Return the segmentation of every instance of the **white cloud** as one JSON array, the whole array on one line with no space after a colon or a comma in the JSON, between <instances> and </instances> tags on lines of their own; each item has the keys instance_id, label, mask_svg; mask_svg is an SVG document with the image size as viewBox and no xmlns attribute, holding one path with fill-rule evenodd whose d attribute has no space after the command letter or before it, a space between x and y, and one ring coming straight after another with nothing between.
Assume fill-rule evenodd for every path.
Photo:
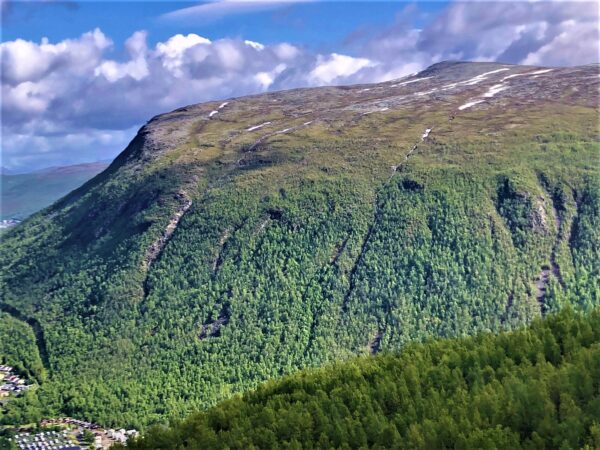
<instances>
[{"instance_id":1,"label":"white cloud","mask_svg":"<svg viewBox=\"0 0 600 450\"><path fill-rule=\"evenodd\" d=\"M281 63L273 70L269 72L261 72L257 73L254 77L257 82L261 85L262 90L266 91L273 83L277 76L284 71L287 67L285 64Z\"/></svg>"},{"instance_id":2,"label":"white cloud","mask_svg":"<svg viewBox=\"0 0 600 450\"><path fill-rule=\"evenodd\" d=\"M154 115L192 103L265 91L270 89L349 82L352 76L371 63L368 59L339 54L315 55L288 43L265 45L251 40L231 39L211 40L193 33L187 35L177 34L151 48L147 47L147 34L142 31L135 32L124 44L126 57L118 60L109 57L113 48L112 41L98 29L77 38L54 43L17 40L0 44L2 60L3 165L10 167L32 163L36 152L41 154L37 166L56 158L51 164L60 164L75 159L88 160L95 148L109 153L104 157L112 157L124 147L123 130L131 132ZM102 140L99 136L108 136L109 140ZM115 145L111 152L108 145ZM89 133L90 139L83 139Z\"/></svg>"},{"instance_id":3,"label":"white cloud","mask_svg":"<svg viewBox=\"0 0 600 450\"><path fill-rule=\"evenodd\" d=\"M45 76L59 65L69 65L72 70L83 72L90 66L94 66L104 50L112 45L112 41L105 36L99 29L83 34L79 39L71 40L65 40L57 44L49 44L47 39L43 39L40 44L20 39L13 41L5 42L0 44L0 57L2 61L2 67L3 83L17 84L26 81L37 81Z\"/></svg>"},{"instance_id":4,"label":"white cloud","mask_svg":"<svg viewBox=\"0 0 600 450\"><path fill-rule=\"evenodd\" d=\"M366 58L358 58L334 53L326 56L319 55L316 65L309 75L309 79L316 85L323 84L329 84L340 78L347 77L353 75L361 69L375 64Z\"/></svg>"},{"instance_id":5,"label":"white cloud","mask_svg":"<svg viewBox=\"0 0 600 450\"><path fill-rule=\"evenodd\" d=\"M97 76L104 76L108 81L113 82L127 76L139 81L149 75L149 71L146 59L147 51L147 47L146 43L147 33L143 31L136 31L125 43L125 47L131 59L125 63L119 63L115 61L104 61L95 68L94 73Z\"/></svg>"},{"instance_id":6,"label":"white cloud","mask_svg":"<svg viewBox=\"0 0 600 450\"><path fill-rule=\"evenodd\" d=\"M415 5L402 9L393 26L345 43L347 51L316 54L304 48L283 42L268 45L250 40L234 39L210 40L197 34L177 34L149 49L145 32L137 31L124 44L125 56L116 59L112 40L97 29L75 38L52 43L45 39L38 43L19 39L0 44L0 57L2 61L2 147L3 165L13 167L28 164L36 166L86 161L99 151L98 160L112 157L123 148L138 127L154 115L188 104L280 89L308 86L375 82L398 78L445 59L491 60L539 65L574 65L598 61L598 12L594 5L565 3L487 2L483 3L452 3L436 18L421 29L412 28L418 9ZM200 10L253 7L257 5L224 1L200 5Z\"/></svg>"},{"instance_id":7,"label":"white cloud","mask_svg":"<svg viewBox=\"0 0 600 450\"><path fill-rule=\"evenodd\" d=\"M534 51L530 52L521 62L524 64L537 65L568 65L573 61L584 62L593 62L598 60L598 41L599 31L597 22L589 22L581 23L574 20L567 20L558 25L557 30L559 34L555 35L549 42Z\"/></svg>"},{"instance_id":8,"label":"white cloud","mask_svg":"<svg viewBox=\"0 0 600 450\"><path fill-rule=\"evenodd\" d=\"M279 58L283 60L289 60L294 58L298 56L301 51L296 47L287 43L282 43L274 46L273 50L277 56Z\"/></svg>"},{"instance_id":9,"label":"white cloud","mask_svg":"<svg viewBox=\"0 0 600 450\"><path fill-rule=\"evenodd\" d=\"M414 23L426 17L414 3L401 9L393 25L385 29L377 29L365 36L363 32L349 36L348 43L356 54L377 63L366 67L352 76L353 81L370 82L393 79L422 69L434 63L445 60L495 61L510 63L556 66L569 66L598 62L600 55L599 10L595 2L571 2L457 1L451 3L437 16L420 29L413 28Z\"/></svg>"},{"instance_id":10,"label":"white cloud","mask_svg":"<svg viewBox=\"0 0 600 450\"><path fill-rule=\"evenodd\" d=\"M233 71L237 71L241 69L242 65L246 63L243 50L239 48L239 44L235 42L227 40L223 40L215 43L215 51L222 67L226 70Z\"/></svg>"},{"instance_id":11,"label":"white cloud","mask_svg":"<svg viewBox=\"0 0 600 450\"><path fill-rule=\"evenodd\" d=\"M191 33L186 36L179 34L173 36L164 43L160 42L156 45L156 49L155 53L157 58L161 60L164 68L166 68L178 77L182 75L181 67L184 63L183 59L187 50L198 45L207 45L212 44L210 40L193 33Z\"/></svg>"},{"instance_id":12,"label":"white cloud","mask_svg":"<svg viewBox=\"0 0 600 450\"><path fill-rule=\"evenodd\" d=\"M265 46L263 44L253 41L249 40L245 40L244 43L249 46L253 48L258 51L264 50Z\"/></svg>"}]
</instances>

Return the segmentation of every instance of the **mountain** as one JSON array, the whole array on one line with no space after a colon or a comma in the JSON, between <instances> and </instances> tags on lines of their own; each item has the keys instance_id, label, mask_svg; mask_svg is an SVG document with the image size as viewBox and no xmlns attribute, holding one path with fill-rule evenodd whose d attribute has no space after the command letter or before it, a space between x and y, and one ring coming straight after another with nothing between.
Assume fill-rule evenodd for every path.
<instances>
[{"instance_id":1,"label":"mountain","mask_svg":"<svg viewBox=\"0 0 600 450\"><path fill-rule=\"evenodd\" d=\"M386 449L496 448L502 449L541 448L581 448L590 450L600 446L600 427L598 423L598 392L594 389L600 382L600 353L600 309L585 318L562 313L543 322L536 322L530 329L499 335L485 334L472 338L434 341L426 344L409 346L401 355L388 354L371 358L360 358L318 369L307 370L267 384L241 398L235 398L168 428L160 427L149 431L144 439L116 448L138 450L286 448L292 449L363 448Z\"/></svg>"},{"instance_id":2,"label":"mountain","mask_svg":"<svg viewBox=\"0 0 600 450\"><path fill-rule=\"evenodd\" d=\"M188 106L152 119L107 169L48 208L7 232L0 249L1 309L32 328L46 376L40 387L9 403L1 420L8 423L30 422L42 416L68 415L109 425L143 427L207 407L275 377L357 355L399 350L413 341L516 329L568 305L586 312L599 304L600 186L598 174L598 65L555 69L490 63L441 63L407 78L378 84L293 90Z\"/></svg>"},{"instance_id":3,"label":"mountain","mask_svg":"<svg viewBox=\"0 0 600 450\"><path fill-rule=\"evenodd\" d=\"M3 168L0 177L1 194L0 203L0 220L15 218L21 220L49 205L95 176L107 167L109 163L97 162L60 167L53 167L28 173L13 173Z\"/></svg>"}]
</instances>

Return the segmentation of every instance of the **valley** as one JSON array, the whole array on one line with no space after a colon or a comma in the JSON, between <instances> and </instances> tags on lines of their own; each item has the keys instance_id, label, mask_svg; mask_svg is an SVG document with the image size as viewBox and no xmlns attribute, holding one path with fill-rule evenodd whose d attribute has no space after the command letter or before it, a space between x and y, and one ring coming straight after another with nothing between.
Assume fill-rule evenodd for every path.
<instances>
[{"instance_id":1,"label":"valley","mask_svg":"<svg viewBox=\"0 0 600 450\"><path fill-rule=\"evenodd\" d=\"M0 205L0 220L4 226L0 225L0 229L15 225L32 214L51 204L74 189L76 189L102 171L109 165L105 162L98 162L60 167L55 167L24 173L0 173L0 186L1 190Z\"/></svg>"}]
</instances>

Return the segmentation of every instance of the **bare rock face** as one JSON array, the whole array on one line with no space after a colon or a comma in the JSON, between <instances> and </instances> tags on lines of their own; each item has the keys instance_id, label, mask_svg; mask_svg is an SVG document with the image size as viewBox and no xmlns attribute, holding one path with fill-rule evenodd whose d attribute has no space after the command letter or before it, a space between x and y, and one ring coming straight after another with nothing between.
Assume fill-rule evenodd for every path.
<instances>
[{"instance_id":1,"label":"bare rock face","mask_svg":"<svg viewBox=\"0 0 600 450\"><path fill-rule=\"evenodd\" d=\"M143 266L147 270L159 256L164 247L176 229L182 217L192 205L192 201L185 191L179 191L175 197L180 206L173 214L170 218L168 223L160 237L150 246L144 259Z\"/></svg>"},{"instance_id":2,"label":"bare rock face","mask_svg":"<svg viewBox=\"0 0 600 450\"><path fill-rule=\"evenodd\" d=\"M536 232L543 233L548 233L549 231L547 220L547 207L545 198L543 196L539 196L535 199L532 217L532 222L533 228Z\"/></svg>"}]
</instances>

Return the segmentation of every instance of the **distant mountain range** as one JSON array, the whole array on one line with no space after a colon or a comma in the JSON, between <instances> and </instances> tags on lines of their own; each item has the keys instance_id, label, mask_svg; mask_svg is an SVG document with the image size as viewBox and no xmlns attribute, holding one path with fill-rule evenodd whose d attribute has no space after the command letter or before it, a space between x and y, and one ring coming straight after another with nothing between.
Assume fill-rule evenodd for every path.
<instances>
[{"instance_id":1,"label":"distant mountain range","mask_svg":"<svg viewBox=\"0 0 600 450\"><path fill-rule=\"evenodd\" d=\"M26 173L21 173L2 167L0 171L0 184L1 188L0 205L0 220L13 219L23 220L30 215L48 206L74 189L80 186L106 168L110 162L103 161L99 162L88 163L66 166L51 167Z\"/></svg>"}]
</instances>

